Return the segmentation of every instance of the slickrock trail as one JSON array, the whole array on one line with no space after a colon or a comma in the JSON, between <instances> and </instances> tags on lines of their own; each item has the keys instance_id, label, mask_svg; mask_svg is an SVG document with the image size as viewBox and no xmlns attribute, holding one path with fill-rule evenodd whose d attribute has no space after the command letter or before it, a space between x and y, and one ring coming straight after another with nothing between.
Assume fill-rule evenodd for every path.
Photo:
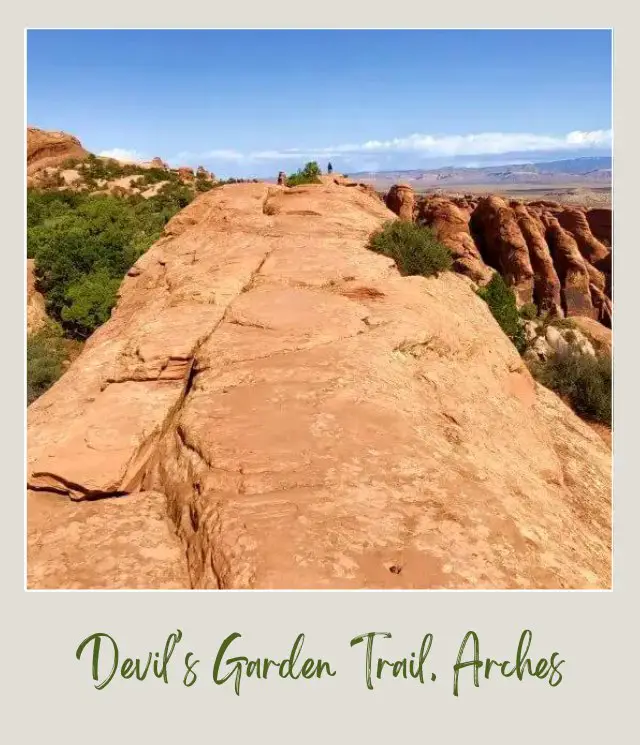
<instances>
[{"instance_id":1,"label":"slickrock trail","mask_svg":"<svg viewBox=\"0 0 640 745\"><path fill-rule=\"evenodd\" d=\"M400 277L392 261L365 249L369 234L393 216L379 200L359 188L330 183L290 189L262 184L227 185L202 195L168 224L167 234L140 259L124 280L113 318L95 333L66 374L28 410L28 587L365 588L594 588L610 586L610 451L600 438L551 392L536 385L518 355L466 278L449 272L437 278Z\"/></svg>"}]
</instances>

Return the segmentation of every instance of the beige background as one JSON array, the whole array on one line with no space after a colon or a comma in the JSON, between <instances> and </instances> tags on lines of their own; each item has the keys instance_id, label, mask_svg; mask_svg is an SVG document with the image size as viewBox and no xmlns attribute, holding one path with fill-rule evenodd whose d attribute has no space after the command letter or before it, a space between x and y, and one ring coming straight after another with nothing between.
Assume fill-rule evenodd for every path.
<instances>
[{"instance_id":1,"label":"beige background","mask_svg":"<svg viewBox=\"0 0 640 745\"><path fill-rule=\"evenodd\" d=\"M456 3L448 8L409 1L376 11L370 2L327 2L306 8L302 3L235 3L231 6L191 2L162 12L158 3L111 2L107 4L30 2L27 8L9 7L0 45L5 82L2 119L3 291L1 297L4 331L2 461L4 466L2 563L4 606L0 675L5 713L2 722L10 743L209 742L232 738L235 742L330 743L462 742L521 743L627 743L636 709L634 610L637 618L638 496L636 473L638 404L637 385L638 172L637 27L630 9L624 18L620 3L599 4L595 13L586 2L491 3ZM24 307L24 198L20 180L24 169L23 66L23 27L271 26L329 27L454 26L462 21L469 26L615 27L615 174L616 244L615 571L613 592L175 592L24 592L24 565L24 331L20 312ZM339 675L323 681L245 680L239 699L230 686L217 687L210 681L211 660L223 638L234 630L243 633L236 653L284 657L299 632L306 633L305 652L331 660ZM521 630L533 630L532 656L547 656L557 650L564 659L562 684L554 690L543 680L494 679L472 688L470 671L463 673L460 698L452 697L452 669L463 635L471 628L480 634L482 655L513 659ZM166 636L178 627L185 633L170 667L170 683L115 680L103 691L93 690L88 659L75 661L76 646L89 634L103 630L116 638L124 656L162 650ZM393 632L393 640L379 642L388 657L416 651L424 632L435 634L429 668L439 676L435 683L388 679L371 692L364 685L364 648L348 648L352 636L374 630ZM181 686L181 661L188 650L200 658L198 682L191 688Z\"/></svg>"}]
</instances>

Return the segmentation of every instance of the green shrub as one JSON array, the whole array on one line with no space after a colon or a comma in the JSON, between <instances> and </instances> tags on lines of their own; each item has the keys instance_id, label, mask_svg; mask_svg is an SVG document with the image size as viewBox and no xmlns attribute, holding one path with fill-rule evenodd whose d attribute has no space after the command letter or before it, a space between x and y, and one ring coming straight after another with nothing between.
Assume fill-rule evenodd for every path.
<instances>
[{"instance_id":1,"label":"green shrub","mask_svg":"<svg viewBox=\"0 0 640 745\"><path fill-rule=\"evenodd\" d=\"M176 184L181 183L177 172L155 167L154 168L142 169L141 167L139 172L142 177L139 181L140 185L148 186L165 181Z\"/></svg>"},{"instance_id":2,"label":"green shrub","mask_svg":"<svg viewBox=\"0 0 640 745\"><path fill-rule=\"evenodd\" d=\"M27 198L27 253L35 262L39 287L45 296L48 314L62 325L71 338L85 338L107 318L115 299L115 290L130 267L160 236L169 219L194 199L194 190L172 181L162 188L156 196L144 200L140 195L124 197L68 191L52 192L29 190Z\"/></svg>"},{"instance_id":3,"label":"green shrub","mask_svg":"<svg viewBox=\"0 0 640 745\"><path fill-rule=\"evenodd\" d=\"M107 268L102 268L95 272L84 276L78 281L68 287L65 296L65 305L62 309L61 314L63 320L75 337L86 338L109 318L111 310L115 304L117 292L120 284L120 279L111 277Z\"/></svg>"},{"instance_id":4,"label":"green shrub","mask_svg":"<svg viewBox=\"0 0 640 745\"><path fill-rule=\"evenodd\" d=\"M495 273L489 283L478 290L478 295L487 303L492 314L504 332L512 341L520 353L523 353L526 347L526 342L520 320L520 315L517 307L515 294L506 284L500 274Z\"/></svg>"},{"instance_id":5,"label":"green shrub","mask_svg":"<svg viewBox=\"0 0 640 745\"><path fill-rule=\"evenodd\" d=\"M212 189L214 184L211 180L204 175L198 174L195 179L195 190L199 193L203 193Z\"/></svg>"},{"instance_id":6,"label":"green shrub","mask_svg":"<svg viewBox=\"0 0 640 745\"><path fill-rule=\"evenodd\" d=\"M520 317L524 320L535 320L538 316L538 311L537 306L533 303L529 303L522 306L519 311Z\"/></svg>"},{"instance_id":7,"label":"green shrub","mask_svg":"<svg viewBox=\"0 0 640 745\"><path fill-rule=\"evenodd\" d=\"M68 158L62 163L61 168L65 170L75 169L82 161L78 158Z\"/></svg>"},{"instance_id":8,"label":"green shrub","mask_svg":"<svg viewBox=\"0 0 640 745\"><path fill-rule=\"evenodd\" d=\"M42 329L35 333L28 336L27 341L27 404L31 403L55 383L61 375L63 371L62 363L66 355L64 340L61 327L54 323L49 323Z\"/></svg>"},{"instance_id":9,"label":"green shrub","mask_svg":"<svg viewBox=\"0 0 640 745\"><path fill-rule=\"evenodd\" d=\"M304 168L289 176L287 179L286 185L291 187L305 184L320 183L319 175L320 177L321 171L316 161L312 162L308 162Z\"/></svg>"},{"instance_id":10,"label":"green shrub","mask_svg":"<svg viewBox=\"0 0 640 745\"><path fill-rule=\"evenodd\" d=\"M420 226L410 222L396 220L388 223L379 231L372 235L368 245L369 249L393 258L401 274L429 276L450 270L452 265L452 257L449 249L439 242L430 228Z\"/></svg>"},{"instance_id":11,"label":"green shrub","mask_svg":"<svg viewBox=\"0 0 640 745\"><path fill-rule=\"evenodd\" d=\"M611 426L612 412L612 369L610 356L593 357L573 351L568 354L555 354L545 362L535 363L530 366L531 372L540 383L553 390L567 401L578 414Z\"/></svg>"},{"instance_id":12,"label":"green shrub","mask_svg":"<svg viewBox=\"0 0 640 745\"><path fill-rule=\"evenodd\" d=\"M560 329L575 329L576 325L572 318L554 318L549 321L549 325L553 326Z\"/></svg>"}]
</instances>

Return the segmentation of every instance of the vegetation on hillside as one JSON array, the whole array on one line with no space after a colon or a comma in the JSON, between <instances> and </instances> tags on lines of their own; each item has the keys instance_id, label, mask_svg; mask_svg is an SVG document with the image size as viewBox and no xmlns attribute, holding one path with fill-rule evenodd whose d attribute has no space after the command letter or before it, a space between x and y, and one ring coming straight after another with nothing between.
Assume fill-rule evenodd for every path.
<instances>
[{"instance_id":1,"label":"vegetation on hillside","mask_svg":"<svg viewBox=\"0 0 640 745\"><path fill-rule=\"evenodd\" d=\"M192 182L184 185L175 171L158 168L146 168L90 156L82 161L68 161L63 167L76 169L81 176L81 188L64 188L60 173L51 173L45 188L30 188L27 194L27 256L34 259L38 289L44 294L50 323L27 339L28 404L32 402L59 378L70 346L84 340L110 316L121 281L134 262L159 238L168 220L201 193L215 187L243 180L212 181L206 171L198 169ZM571 344L569 352L555 353L547 359L529 365L536 379L562 396L580 415L611 425L611 360L609 355L592 356L581 354ZM430 228L395 219L370 237L369 248L393 259L402 275L432 276L452 269L452 255ZM522 355L527 348L523 325L527 320L537 324L542 335L549 324L565 329L574 326L572 320L538 316L536 305L528 304L518 310L514 292L497 272L488 284L477 291L501 327ZM146 199L138 193L103 193L104 183L127 176L136 176L138 191L163 182L156 195ZM287 179L288 186L319 182L320 168L313 161Z\"/></svg>"},{"instance_id":2,"label":"vegetation on hillside","mask_svg":"<svg viewBox=\"0 0 640 745\"><path fill-rule=\"evenodd\" d=\"M524 320L535 320L538 316L538 309L535 303L527 303L520 308L519 313L520 317Z\"/></svg>"},{"instance_id":3,"label":"vegetation on hillside","mask_svg":"<svg viewBox=\"0 0 640 745\"><path fill-rule=\"evenodd\" d=\"M429 276L450 270L452 266L452 256L448 248L438 241L433 231L429 228L410 222L397 220L385 224L382 229L371 236L368 246L370 250L386 255L394 260L401 274Z\"/></svg>"},{"instance_id":4,"label":"vegetation on hillside","mask_svg":"<svg viewBox=\"0 0 640 745\"><path fill-rule=\"evenodd\" d=\"M84 339L107 319L114 304L119 283L132 265L159 237L167 221L193 199L193 191L178 183L165 185L156 196L146 199L139 196L126 197L66 191L52 192L28 190L27 256L35 259L38 288L45 296L48 316L61 324L70 337Z\"/></svg>"},{"instance_id":5,"label":"vegetation on hillside","mask_svg":"<svg viewBox=\"0 0 640 745\"><path fill-rule=\"evenodd\" d=\"M48 323L45 327L27 337L27 404L31 403L42 394L61 376L63 369L63 363L67 354L62 329L58 324Z\"/></svg>"},{"instance_id":6,"label":"vegetation on hillside","mask_svg":"<svg viewBox=\"0 0 640 745\"><path fill-rule=\"evenodd\" d=\"M287 177L286 185L290 187L305 184L320 183L320 179L321 171L318 163L314 161L315 162L308 162L303 169L300 169Z\"/></svg>"},{"instance_id":7,"label":"vegetation on hillside","mask_svg":"<svg viewBox=\"0 0 640 745\"><path fill-rule=\"evenodd\" d=\"M517 307L515 293L509 288L500 274L495 273L487 285L478 289L478 294L487 304L492 314L504 332L511 340L521 354L526 349L526 342L521 322L521 317Z\"/></svg>"},{"instance_id":8,"label":"vegetation on hillside","mask_svg":"<svg viewBox=\"0 0 640 745\"><path fill-rule=\"evenodd\" d=\"M612 396L611 357L607 354L591 355L582 353L570 338L574 324L570 318L562 319L547 315L537 318L537 310L533 304L524 305L518 312L515 295L499 274L495 274L491 281L477 292L487 303L492 313L505 333L512 341L522 355L527 348L522 321L534 320L538 322L538 335L543 334L549 325L570 331L563 337L570 343L566 349L556 351L547 359L529 363L529 369L539 383L556 392L581 416L610 426L612 415Z\"/></svg>"},{"instance_id":9,"label":"vegetation on hillside","mask_svg":"<svg viewBox=\"0 0 640 745\"><path fill-rule=\"evenodd\" d=\"M240 183L242 179L212 180L204 169L198 170L192 183L183 184L177 172L161 168L149 168L89 155L85 160L67 160L62 168L76 170L81 179L70 188L64 188L64 180L59 171L50 173L38 187L27 189L27 256L35 260L35 270L38 289L45 297L47 313L53 323L28 339L28 402L33 401L59 377L71 340L82 341L109 318L122 279L133 264L160 236L167 222L201 193L227 184ZM155 184L162 184L155 196L145 199L138 193L132 194L125 189L102 193L106 183L127 176L135 176L137 191L143 191Z\"/></svg>"},{"instance_id":10,"label":"vegetation on hillside","mask_svg":"<svg viewBox=\"0 0 640 745\"><path fill-rule=\"evenodd\" d=\"M568 402L579 415L611 426L612 418L612 367L610 355L603 355L595 357L572 351L562 354L557 352L544 362L530 364L530 370L538 382L554 391Z\"/></svg>"}]
</instances>

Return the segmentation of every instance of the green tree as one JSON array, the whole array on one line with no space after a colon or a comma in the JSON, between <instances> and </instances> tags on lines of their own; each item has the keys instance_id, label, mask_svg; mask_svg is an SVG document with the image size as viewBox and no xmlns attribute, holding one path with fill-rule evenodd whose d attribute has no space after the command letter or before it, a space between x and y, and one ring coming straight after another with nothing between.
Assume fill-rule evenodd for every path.
<instances>
[{"instance_id":1,"label":"green tree","mask_svg":"<svg viewBox=\"0 0 640 745\"><path fill-rule=\"evenodd\" d=\"M62 363L66 356L63 336L61 327L54 323L48 323L45 327L35 333L28 336L27 341L27 404L31 403L48 389L61 375L63 370Z\"/></svg>"},{"instance_id":2,"label":"green tree","mask_svg":"<svg viewBox=\"0 0 640 745\"><path fill-rule=\"evenodd\" d=\"M512 341L520 353L524 352L526 343L514 292L506 284L500 274L495 273L489 283L478 290L478 295L487 303L492 314L504 332Z\"/></svg>"},{"instance_id":3,"label":"green tree","mask_svg":"<svg viewBox=\"0 0 640 745\"><path fill-rule=\"evenodd\" d=\"M111 277L107 269L103 268L95 272L84 276L79 280L68 287L65 296L65 304L61 313L63 321L74 330L76 336L86 338L109 318L111 310L115 304L117 293L121 280Z\"/></svg>"},{"instance_id":4,"label":"green tree","mask_svg":"<svg viewBox=\"0 0 640 745\"><path fill-rule=\"evenodd\" d=\"M320 183L321 170L317 162L313 161L306 164L304 168L291 175L287 179L287 186L296 186L304 184Z\"/></svg>"},{"instance_id":5,"label":"green tree","mask_svg":"<svg viewBox=\"0 0 640 745\"><path fill-rule=\"evenodd\" d=\"M108 317L107 305L116 301L113 286L117 286L133 263L159 238L168 220L193 200L194 190L177 182L171 181L162 187L156 196L146 199L138 195L129 197L64 191L56 192L29 190L27 197L27 254L34 259L39 286L46 299L48 314L62 325L72 337L84 338Z\"/></svg>"}]
</instances>

